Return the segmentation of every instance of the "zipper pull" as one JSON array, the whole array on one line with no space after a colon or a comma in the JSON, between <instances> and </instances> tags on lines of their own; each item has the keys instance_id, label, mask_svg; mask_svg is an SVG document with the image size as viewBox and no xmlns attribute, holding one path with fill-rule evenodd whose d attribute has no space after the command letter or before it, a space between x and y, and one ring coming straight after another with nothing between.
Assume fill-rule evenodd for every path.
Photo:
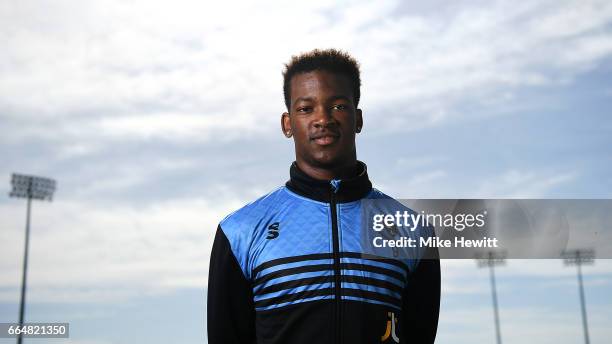
<instances>
[{"instance_id":1,"label":"zipper pull","mask_svg":"<svg viewBox=\"0 0 612 344\"><path fill-rule=\"evenodd\" d=\"M330 183L332 188L333 193L337 193L339 189L341 180L337 179L333 179L329 181L331 182Z\"/></svg>"}]
</instances>

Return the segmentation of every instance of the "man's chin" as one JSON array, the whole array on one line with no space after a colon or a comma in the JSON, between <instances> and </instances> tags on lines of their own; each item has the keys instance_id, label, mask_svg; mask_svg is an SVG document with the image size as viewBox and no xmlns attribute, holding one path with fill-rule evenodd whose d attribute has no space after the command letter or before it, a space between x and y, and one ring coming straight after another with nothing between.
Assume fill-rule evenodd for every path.
<instances>
[{"instance_id":1,"label":"man's chin","mask_svg":"<svg viewBox=\"0 0 612 344\"><path fill-rule=\"evenodd\" d=\"M329 169L335 169L339 167L343 166L347 163L342 157L334 154L324 154L317 156L313 157L312 161L312 165L320 168Z\"/></svg>"}]
</instances>

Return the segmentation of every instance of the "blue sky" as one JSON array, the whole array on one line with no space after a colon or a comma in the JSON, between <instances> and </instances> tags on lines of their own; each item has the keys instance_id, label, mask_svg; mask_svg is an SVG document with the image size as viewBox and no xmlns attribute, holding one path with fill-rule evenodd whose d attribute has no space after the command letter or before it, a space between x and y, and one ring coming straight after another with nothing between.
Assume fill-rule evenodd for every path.
<instances>
[{"instance_id":1,"label":"blue sky","mask_svg":"<svg viewBox=\"0 0 612 344\"><path fill-rule=\"evenodd\" d=\"M612 5L607 1L467 1L418 3L349 1L337 5L317 0L290 5L280 1L250 3L180 1L169 4L153 1L5 1L0 4L0 38L5 42L0 61L0 176L5 175L0 194L8 195L11 171L49 176L59 181L54 203L35 203L33 213L27 320L71 322L71 343L168 343L179 337L184 344L205 342L205 298L209 253L216 224L224 215L285 182L293 156L292 143L282 136L279 126L283 107L281 70L291 55L315 48L337 47L351 52L362 64L364 130L358 137L358 158L366 162L375 187L398 198L439 197L611 198L612 194L612 116ZM499 270L498 280L504 342L574 343L582 338L575 273L558 261L516 261ZM438 340L440 344L494 341L488 275L471 261L443 261L443 301ZM0 322L17 320L25 208L24 202L0 196ZM604 342L612 333L605 320L612 318L612 263L601 260L584 269L592 342Z\"/></svg>"}]
</instances>

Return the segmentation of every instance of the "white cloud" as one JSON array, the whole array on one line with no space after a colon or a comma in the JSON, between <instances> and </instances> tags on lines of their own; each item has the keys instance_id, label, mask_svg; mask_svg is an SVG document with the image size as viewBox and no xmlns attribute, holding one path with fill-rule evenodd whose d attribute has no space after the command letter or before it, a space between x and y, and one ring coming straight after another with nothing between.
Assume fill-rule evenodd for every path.
<instances>
[{"instance_id":1,"label":"white cloud","mask_svg":"<svg viewBox=\"0 0 612 344\"><path fill-rule=\"evenodd\" d=\"M233 129L248 125L254 132L263 128L257 125L254 118L241 114L234 116L204 116L197 114L167 113L169 114L150 114L145 117L137 115L117 118L103 118L98 124L97 129L101 130L111 137L130 137L134 139L162 139L170 141L183 141L189 143L193 143L215 139L225 141L235 140L244 137L244 132Z\"/></svg>"},{"instance_id":2,"label":"white cloud","mask_svg":"<svg viewBox=\"0 0 612 344\"><path fill-rule=\"evenodd\" d=\"M531 85L546 85L569 80L612 54L612 37L606 25L612 20L612 6L606 1L580 1L563 3L544 1L524 3L498 2L484 6L466 2L453 11L419 14L398 11L399 2L372 3L362 1L346 3L341 9L319 2L296 8L277 2L250 4L216 3L214 7L202 2L188 1L170 5L162 2L141 1L128 4L117 2L60 3L5 2L1 18L5 27L0 35L6 43L5 53L0 60L0 103L5 117L17 119L28 129L19 136L24 140L45 129L44 117L59 121L58 128L70 127L70 121L80 117L77 139L112 141L118 136L140 135L185 140L181 133L188 131L187 137L206 137L213 129L245 132L275 127L282 108L280 71L289 55L316 47L337 46L353 52L362 62L364 78L364 105L379 130L412 130L468 115L455 111L454 106L463 101L477 102L505 95L514 88ZM200 135L193 134L200 129L205 129Z\"/></svg>"}]
</instances>

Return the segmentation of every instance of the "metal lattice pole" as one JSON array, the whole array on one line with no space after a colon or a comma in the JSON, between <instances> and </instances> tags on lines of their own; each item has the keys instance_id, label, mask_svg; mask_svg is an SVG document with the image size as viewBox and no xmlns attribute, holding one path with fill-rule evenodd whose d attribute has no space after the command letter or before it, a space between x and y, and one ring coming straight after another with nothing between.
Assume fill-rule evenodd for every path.
<instances>
[{"instance_id":1,"label":"metal lattice pole","mask_svg":"<svg viewBox=\"0 0 612 344\"><path fill-rule=\"evenodd\" d=\"M27 283L27 274L29 243L31 208L32 199L45 200L51 201L55 190L56 182L52 179L40 177L18 174L13 173L11 178L12 190L9 195L10 197L23 198L27 198L26 226L25 241L21 290L19 314L19 323L20 329L23 325L25 316L26 289ZM17 343L22 344L22 335L21 331L17 338Z\"/></svg>"},{"instance_id":2,"label":"metal lattice pole","mask_svg":"<svg viewBox=\"0 0 612 344\"><path fill-rule=\"evenodd\" d=\"M579 288L579 296L581 304L581 308L582 320L585 344L590 344L588 329L588 324L586 308L586 304L583 284L582 271L581 266L585 264L594 264L595 251L591 249L575 249L577 250L565 251L560 255L564 258L565 265L577 265L577 276Z\"/></svg>"},{"instance_id":3,"label":"metal lattice pole","mask_svg":"<svg viewBox=\"0 0 612 344\"><path fill-rule=\"evenodd\" d=\"M489 271L492 294L492 299L494 314L494 320L496 332L496 340L497 344L502 344L501 330L497 296L495 275L494 268L497 265L504 265L505 263L506 255L505 251L497 252L490 251L483 254L477 254L476 256L477 262L479 267L489 267Z\"/></svg>"}]
</instances>

